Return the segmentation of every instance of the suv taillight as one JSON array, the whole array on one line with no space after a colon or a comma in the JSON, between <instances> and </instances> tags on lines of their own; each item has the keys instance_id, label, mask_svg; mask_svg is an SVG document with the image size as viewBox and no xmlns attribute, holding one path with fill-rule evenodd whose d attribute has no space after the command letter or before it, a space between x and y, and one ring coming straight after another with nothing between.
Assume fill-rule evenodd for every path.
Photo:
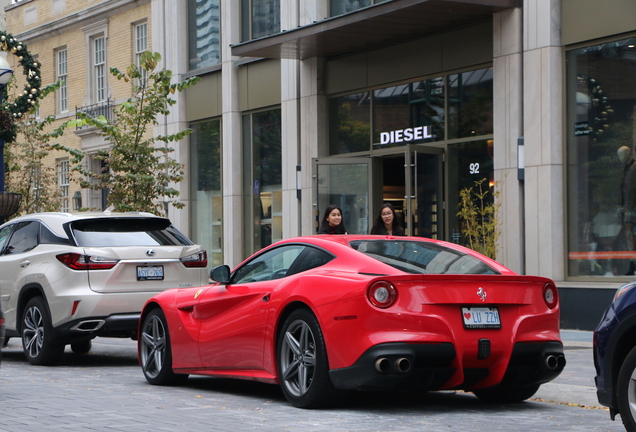
<instances>
[{"instance_id":1,"label":"suv taillight","mask_svg":"<svg viewBox=\"0 0 636 432\"><path fill-rule=\"evenodd\" d=\"M75 270L93 270L112 269L120 260L110 258L95 256L73 253L66 253L55 256L57 259L68 267Z\"/></svg>"},{"instance_id":2,"label":"suv taillight","mask_svg":"<svg viewBox=\"0 0 636 432\"><path fill-rule=\"evenodd\" d=\"M207 256L207 252L204 250L197 253L189 255L180 259L185 267L206 267L208 262Z\"/></svg>"}]
</instances>

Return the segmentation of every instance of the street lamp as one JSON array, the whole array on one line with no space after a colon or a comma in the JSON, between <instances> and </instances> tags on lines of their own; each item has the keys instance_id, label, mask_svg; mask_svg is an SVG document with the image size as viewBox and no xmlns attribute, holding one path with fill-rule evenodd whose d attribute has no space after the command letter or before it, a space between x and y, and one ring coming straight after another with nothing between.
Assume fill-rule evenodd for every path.
<instances>
[{"instance_id":1,"label":"street lamp","mask_svg":"<svg viewBox=\"0 0 636 432\"><path fill-rule=\"evenodd\" d=\"M9 81L13 75L13 71L10 64L6 58L0 55L0 108L2 104L2 98L5 86ZM5 191L4 159L4 138L0 136L0 193Z\"/></svg>"}]
</instances>

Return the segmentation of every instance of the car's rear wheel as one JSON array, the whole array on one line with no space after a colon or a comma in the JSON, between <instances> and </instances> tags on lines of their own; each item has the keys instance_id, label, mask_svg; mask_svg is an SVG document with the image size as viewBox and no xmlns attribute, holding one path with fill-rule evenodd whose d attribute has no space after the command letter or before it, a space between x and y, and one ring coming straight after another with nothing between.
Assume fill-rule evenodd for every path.
<instances>
[{"instance_id":1,"label":"car's rear wheel","mask_svg":"<svg viewBox=\"0 0 636 432\"><path fill-rule=\"evenodd\" d=\"M502 387L498 386L474 391L474 394L480 399L485 402L492 403L514 403L526 400L533 396L538 390L540 385L535 385L516 387Z\"/></svg>"},{"instance_id":2,"label":"car's rear wheel","mask_svg":"<svg viewBox=\"0 0 636 432\"><path fill-rule=\"evenodd\" d=\"M70 344L71 348L72 351L77 354L85 354L89 352L91 350L92 346L92 341L91 339L79 342L74 342Z\"/></svg>"},{"instance_id":3,"label":"car's rear wheel","mask_svg":"<svg viewBox=\"0 0 636 432\"><path fill-rule=\"evenodd\" d=\"M53 365L57 363L63 354L65 345L63 344L54 342L54 333L48 309L44 300L40 297L33 297L27 304L22 319L22 337L23 349L26 357L29 362L34 365Z\"/></svg>"},{"instance_id":4,"label":"car's rear wheel","mask_svg":"<svg viewBox=\"0 0 636 432\"><path fill-rule=\"evenodd\" d=\"M294 406L302 408L319 408L334 404L342 399L343 392L334 387L329 376L329 369L325 343L318 321L311 311L304 309L298 309L290 314L283 324L278 340L278 372L282 390L288 401Z\"/></svg>"},{"instance_id":5,"label":"car's rear wheel","mask_svg":"<svg viewBox=\"0 0 636 432\"><path fill-rule=\"evenodd\" d=\"M182 383L188 378L188 374L175 374L172 369L172 357L168 327L165 315L161 309L157 308L152 310L144 319L138 344L142 369L145 377L149 383L156 385L173 385Z\"/></svg>"},{"instance_id":6,"label":"car's rear wheel","mask_svg":"<svg viewBox=\"0 0 636 432\"><path fill-rule=\"evenodd\" d=\"M636 432L636 348L633 348L626 357L620 369L616 389L617 402L621 418L625 428L629 432Z\"/></svg>"}]
</instances>

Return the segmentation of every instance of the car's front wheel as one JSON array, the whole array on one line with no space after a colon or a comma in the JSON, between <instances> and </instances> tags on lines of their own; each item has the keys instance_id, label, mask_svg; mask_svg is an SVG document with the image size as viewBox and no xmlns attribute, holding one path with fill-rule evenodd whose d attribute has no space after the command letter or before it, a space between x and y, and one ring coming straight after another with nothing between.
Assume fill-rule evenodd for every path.
<instances>
[{"instance_id":1,"label":"car's front wheel","mask_svg":"<svg viewBox=\"0 0 636 432\"><path fill-rule=\"evenodd\" d=\"M636 348L633 348L626 357L620 369L618 377L616 394L619 412L625 428L628 432L636 432Z\"/></svg>"},{"instance_id":2,"label":"car's front wheel","mask_svg":"<svg viewBox=\"0 0 636 432\"><path fill-rule=\"evenodd\" d=\"M168 327L165 315L161 309L157 308L152 310L144 319L138 344L139 344L140 361L144 375L149 383L157 385L174 385L184 382L189 376L185 374L175 374L172 369L172 357Z\"/></svg>"},{"instance_id":3,"label":"car's front wheel","mask_svg":"<svg viewBox=\"0 0 636 432\"><path fill-rule=\"evenodd\" d=\"M53 365L57 363L63 354L65 345L63 344L54 342L54 331L51 323L51 319L45 301L40 297L33 297L27 304L22 319L22 337L23 349L26 357L29 362L34 365Z\"/></svg>"},{"instance_id":4,"label":"car's front wheel","mask_svg":"<svg viewBox=\"0 0 636 432\"><path fill-rule=\"evenodd\" d=\"M320 408L337 403L342 399L343 392L334 387L329 376L329 369L325 343L318 321L311 311L304 309L300 309L291 313L284 323L278 339L278 372L282 390L288 401L294 406L302 408Z\"/></svg>"}]
</instances>

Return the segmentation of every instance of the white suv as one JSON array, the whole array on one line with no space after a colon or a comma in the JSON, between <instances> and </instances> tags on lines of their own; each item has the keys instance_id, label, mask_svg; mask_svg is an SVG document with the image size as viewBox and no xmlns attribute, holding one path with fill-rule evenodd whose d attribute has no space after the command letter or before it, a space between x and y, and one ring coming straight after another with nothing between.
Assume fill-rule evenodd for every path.
<instances>
[{"instance_id":1,"label":"white suv","mask_svg":"<svg viewBox=\"0 0 636 432\"><path fill-rule=\"evenodd\" d=\"M30 363L41 365L56 364L68 343L75 353L87 353L91 347L91 341L95 336L137 338L138 320L143 304L153 295L168 288L201 286L208 283L206 251L194 244L174 227L168 219L145 213L105 213L88 214L42 213L23 216L11 220L0 227L0 293L5 316L6 337L21 337L26 357Z\"/></svg>"}]
</instances>

